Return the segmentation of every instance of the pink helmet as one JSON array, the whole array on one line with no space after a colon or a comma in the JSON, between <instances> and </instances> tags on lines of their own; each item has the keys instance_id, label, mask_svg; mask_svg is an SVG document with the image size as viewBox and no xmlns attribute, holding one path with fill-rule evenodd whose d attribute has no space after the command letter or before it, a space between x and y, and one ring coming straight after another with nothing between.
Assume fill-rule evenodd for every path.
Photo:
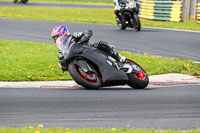
<instances>
[{"instance_id":1,"label":"pink helmet","mask_svg":"<svg viewBox=\"0 0 200 133\"><path fill-rule=\"evenodd\" d=\"M52 32L51 33L51 37L53 38L54 42L55 44L57 39L59 36L65 37L69 35L71 33L69 31L65 26L61 25L60 26L53 28Z\"/></svg>"}]
</instances>

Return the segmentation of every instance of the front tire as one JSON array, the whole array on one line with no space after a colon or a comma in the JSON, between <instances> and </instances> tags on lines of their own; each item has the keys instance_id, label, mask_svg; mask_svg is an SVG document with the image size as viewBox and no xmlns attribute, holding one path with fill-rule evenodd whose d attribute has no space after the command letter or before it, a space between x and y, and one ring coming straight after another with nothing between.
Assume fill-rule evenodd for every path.
<instances>
[{"instance_id":1,"label":"front tire","mask_svg":"<svg viewBox=\"0 0 200 133\"><path fill-rule=\"evenodd\" d=\"M128 85L135 89L143 89L147 87L149 83L149 78L146 72L145 71L140 65L133 61L129 60L127 60L126 63L130 64L134 64L138 66L140 68L141 72L142 73L138 73L134 72L130 73L127 74L129 79Z\"/></svg>"},{"instance_id":2,"label":"front tire","mask_svg":"<svg viewBox=\"0 0 200 133\"><path fill-rule=\"evenodd\" d=\"M140 31L141 29L141 25L138 15L134 15L133 18L134 16L134 27L136 31Z\"/></svg>"},{"instance_id":3,"label":"front tire","mask_svg":"<svg viewBox=\"0 0 200 133\"><path fill-rule=\"evenodd\" d=\"M68 70L71 76L75 81L78 85L79 84L88 89L98 89L101 85L101 81L97 73L96 72L94 73L88 74L79 66L75 64L71 63L68 68Z\"/></svg>"}]
</instances>

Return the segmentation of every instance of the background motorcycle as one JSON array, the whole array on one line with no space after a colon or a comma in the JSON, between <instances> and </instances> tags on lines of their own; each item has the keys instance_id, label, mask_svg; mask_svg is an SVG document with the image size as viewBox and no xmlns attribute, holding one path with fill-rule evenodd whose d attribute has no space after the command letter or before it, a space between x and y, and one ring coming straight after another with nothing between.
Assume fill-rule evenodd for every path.
<instances>
[{"instance_id":1,"label":"background motorcycle","mask_svg":"<svg viewBox=\"0 0 200 133\"><path fill-rule=\"evenodd\" d=\"M74 79L76 83L88 89L98 89L99 87L110 86L119 85L123 85L127 84L133 88L137 89L141 89L145 88L148 84L149 83L149 79L147 74L143 68L135 62L131 60L128 59L125 64L124 64L117 62L105 52L100 50L93 47L88 44L83 45L79 44L70 44L70 37L67 44L63 45L61 49L65 49L66 51L64 55L64 57L62 65L64 65L66 69L65 71L69 71L70 75Z\"/></svg>"},{"instance_id":2,"label":"background motorcycle","mask_svg":"<svg viewBox=\"0 0 200 133\"><path fill-rule=\"evenodd\" d=\"M13 3L20 3L25 4L29 1L27 0L14 0Z\"/></svg>"},{"instance_id":3,"label":"background motorcycle","mask_svg":"<svg viewBox=\"0 0 200 133\"><path fill-rule=\"evenodd\" d=\"M129 1L126 0L121 3L121 8L119 14L120 18L119 19L116 15L116 18L117 24L120 29L126 29L126 27L134 28L136 31L140 31L141 29L141 24L138 16L139 10L139 5L137 1L133 0L129 0Z\"/></svg>"}]
</instances>

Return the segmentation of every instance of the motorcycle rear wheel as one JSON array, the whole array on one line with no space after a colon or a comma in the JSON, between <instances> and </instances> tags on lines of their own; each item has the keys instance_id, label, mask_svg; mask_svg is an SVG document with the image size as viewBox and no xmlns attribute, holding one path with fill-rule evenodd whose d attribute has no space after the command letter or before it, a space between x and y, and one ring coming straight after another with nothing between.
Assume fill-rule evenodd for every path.
<instances>
[{"instance_id":1,"label":"motorcycle rear wheel","mask_svg":"<svg viewBox=\"0 0 200 133\"><path fill-rule=\"evenodd\" d=\"M96 72L94 73L89 74L84 71L81 67L75 64L71 63L68 68L68 70L71 76L75 81L77 84L81 85L86 88L89 89L98 89L101 85L101 81L97 73Z\"/></svg>"},{"instance_id":2,"label":"motorcycle rear wheel","mask_svg":"<svg viewBox=\"0 0 200 133\"><path fill-rule=\"evenodd\" d=\"M128 85L135 89L143 89L147 87L149 83L149 78L147 74L143 68L138 64L135 62L131 60L127 60L126 63L130 64L134 64L138 66L140 68L141 72L142 73L138 73L134 72L130 73L127 74L129 79Z\"/></svg>"}]
</instances>

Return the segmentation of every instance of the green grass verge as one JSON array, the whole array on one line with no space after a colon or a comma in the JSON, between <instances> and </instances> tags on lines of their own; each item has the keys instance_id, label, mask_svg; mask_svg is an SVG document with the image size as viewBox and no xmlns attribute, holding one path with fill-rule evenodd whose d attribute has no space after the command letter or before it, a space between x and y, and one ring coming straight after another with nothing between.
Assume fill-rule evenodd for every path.
<instances>
[{"instance_id":1,"label":"green grass verge","mask_svg":"<svg viewBox=\"0 0 200 133\"><path fill-rule=\"evenodd\" d=\"M12 18L23 19L39 20L52 21L74 22L98 23L101 24L116 24L115 17L113 10L114 9L96 9L76 8L72 8L52 7L45 8L43 7L0 7L0 17ZM195 21L175 22L159 21L141 20L142 26L150 26L155 27L170 28L187 30L191 30L200 31L200 24L199 24Z\"/></svg>"},{"instance_id":2,"label":"green grass verge","mask_svg":"<svg viewBox=\"0 0 200 133\"><path fill-rule=\"evenodd\" d=\"M71 79L71 78L68 73L63 74L58 65L57 52L57 48L53 45L42 43L36 43L21 41L16 41L0 40L0 81L35 81L39 80L43 81L44 80L56 80Z\"/></svg>"},{"instance_id":3,"label":"green grass verge","mask_svg":"<svg viewBox=\"0 0 200 133\"><path fill-rule=\"evenodd\" d=\"M41 20L52 21L74 22L78 22L97 23L104 23L108 24L110 23L114 23L114 16L113 9L96 9L76 8L71 8L51 7L45 8L41 7L0 7L0 17L14 18L23 19Z\"/></svg>"},{"instance_id":4,"label":"green grass verge","mask_svg":"<svg viewBox=\"0 0 200 133\"><path fill-rule=\"evenodd\" d=\"M85 4L100 5L113 5L113 0L33 0L30 2L38 2L53 3L63 3L78 4Z\"/></svg>"},{"instance_id":5,"label":"green grass verge","mask_svg":"<svg viewBox=\"0 0 200 133\"><path fill-rule=\"evenodd\" d=\"M0 128L0 132L3 133L199 133L200 131L200 129L188 130L184 131L178 130L164 130L146 129L140 129L124 128L120 129L112 128L104 128L106 129L100 128L76 128L78 129L72 128L41 128L37 128L30 126L31 127L21 128Z\"/></svg>"},{"instance_id":6,"label":"green grass verge","mask_svg":"<svg viewBox=\"0 0 200 133\"><path fill-rule=\"evenodd\" d=\"M59 3L74 4L84 4L99 5L113 5L113 0L29 0L29 3L35 2L48 3ZM13 0L0 0L1 1L8 1L13 2Z\"/></svg>"},{"instance_id":7,"label":"green grass verge","mask_svg":"<svg viewBox=\"0 0 200 133\"><path fill-rule=\"evenodd\" d=\"M55 45L44 43L35 43L31 42L21 41L6 40L0 39L0 81L38 81L61 80L68 80L72 79L68 72L63 73L58 65L57 51L57 47ZM147 72L150 75L169 73L180 73L192 75L200 75L200 64L197 64L189 60L177 58L178 59L171 59L165 58L158 56L149 56L145 53L144 55L140 54L133 54L129 52L119 52L123 55L135 61L141 65Z\"/></svg>"}]
</instances>

